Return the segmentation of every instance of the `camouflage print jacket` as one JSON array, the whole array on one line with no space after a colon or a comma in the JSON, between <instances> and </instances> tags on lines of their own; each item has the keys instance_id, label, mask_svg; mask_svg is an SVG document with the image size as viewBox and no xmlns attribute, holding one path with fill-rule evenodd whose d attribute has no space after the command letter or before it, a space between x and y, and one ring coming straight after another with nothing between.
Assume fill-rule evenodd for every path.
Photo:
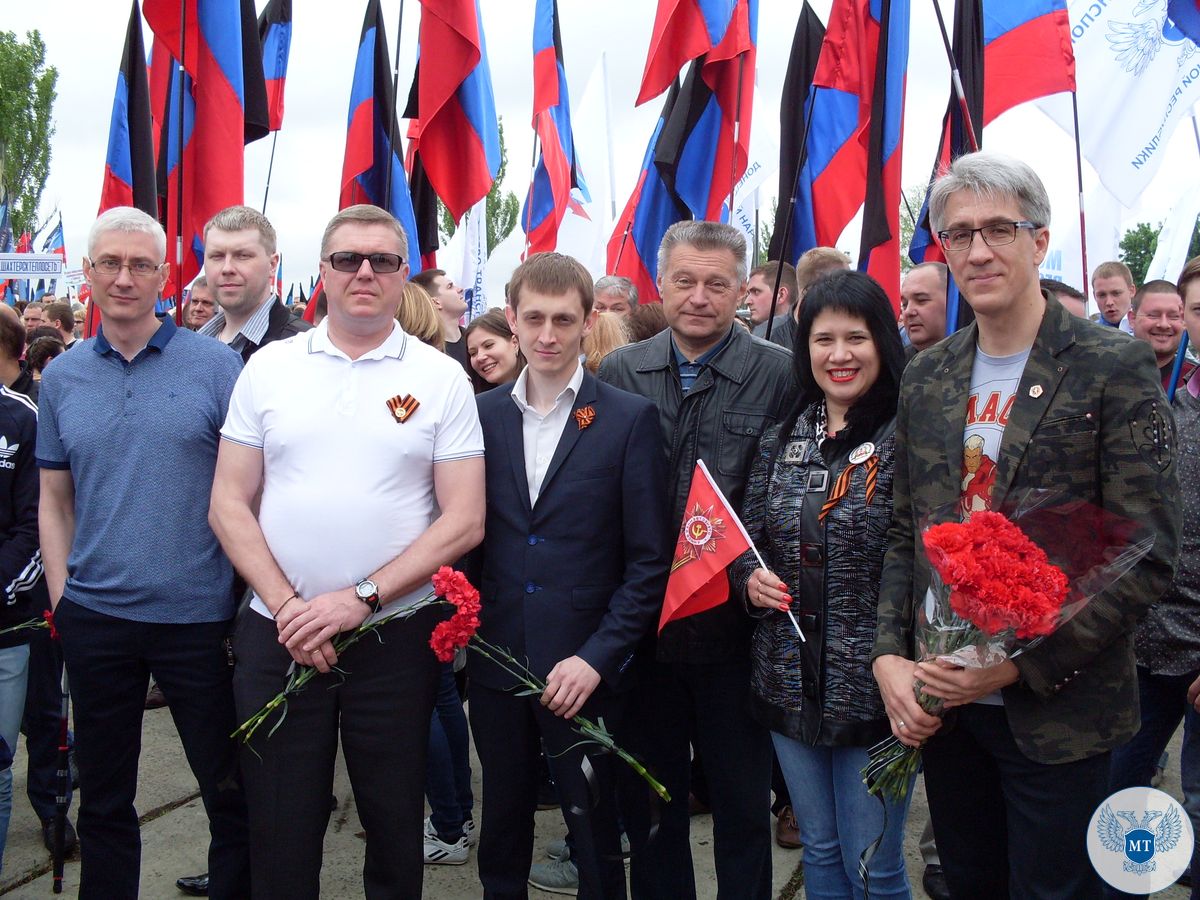
<instances>
[{"instance_id":1,"label":"camouflage print jacket","mask_svg":"<svg viewBox=\"0 0 1200 900\"><path fill-rule=\"evenodd\" d=\"M1024 370L1002 438L991 505L1002 512L1027 489L1059 490L1066 500L1085 500L1124 518L1149 524L1157 537L1151 550L1127 575L1097 597L1054 634L1015 659L1020 679L1003 690L1004 708L1016 742L1026 756L1040 763L1061 763L1086 758L1124 743L1138 730L1139 718L1133 647L1134 626L1170 583L1178 556L1178 488L1174 456L1174 425L1149 345L1071 316L1057 301L1047 298L1047 309ZM893 519L883 571L874 658L888 653L914 658L914 597L923 597L929 581L928 562L914 543L922 518L959 500L966 404L976 346L977 326L973 324L919 355L906 369L902 383L897 428Z\"/></svg>"}]
</instances>

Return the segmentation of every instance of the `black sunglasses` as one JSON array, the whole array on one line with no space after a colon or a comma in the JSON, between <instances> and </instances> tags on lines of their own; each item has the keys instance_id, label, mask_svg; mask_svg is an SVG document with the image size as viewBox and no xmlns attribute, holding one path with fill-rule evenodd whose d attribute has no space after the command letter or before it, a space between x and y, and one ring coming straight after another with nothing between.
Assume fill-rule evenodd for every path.
<instances>
[{"instance_id":1,"label":"black sunglasses","mask_svg":"<svg viewBox=\"0 0 1200 900\"><path fill-rule=\"evenodd\" d=\"M373 272L377 274L396 273L405 262L399 254L385 253L373 253L367 254L349 251L339 251L329 254L328 261L334 270L350 273L358 272L364 260L368 261Z\"/></svg>"}]
</instances>

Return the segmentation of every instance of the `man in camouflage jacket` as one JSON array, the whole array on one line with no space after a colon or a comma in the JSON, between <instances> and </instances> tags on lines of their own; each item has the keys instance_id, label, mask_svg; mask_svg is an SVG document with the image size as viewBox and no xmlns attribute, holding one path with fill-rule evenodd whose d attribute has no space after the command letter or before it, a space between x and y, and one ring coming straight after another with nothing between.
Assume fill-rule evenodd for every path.
<instances>
[{"instance_id":1,"label":"man in camouflage jacket","mask_svg":"<svg viewBox=\"0 0 1200 900\"><path fill-rule=\"evenodd\" d=\"M930 209L953 276L975 313L977 321L917 357L904 373L898 414L894 515L884 567L873 666L895 736L911 747L925 743L925 778L932 820L951 895L976 898L1101 896L1101 886L1085 851L1089 817L1108 793L1109 752L1134 734L1139 724L1132 639L1135 624L1171 581L1177 555L1178 515L1172 414L1159 387L1153 355L1137 341L1072 317L1058 302L1040 293L1037 270L1048 245L1049 202L1041 182L1026 164L987 152L962 156L933 190ZM1018 359L1028 353L1001 423L989 508L1007 513L1033 488L1060 492L1054 504L1081 500L1154 530L1153 548L1133 569L1051 636L1014 660L986 669L964 669L915 659L915 605L925 597L930 567L918 543L922 521L960 503L966 473L964 443L968 393L981 362ZM925 692L946 700L945 718L930 717L916 702L915 678L926 683ZM1077 541L1082 553L1097 542Z\"/></svg>"}]
</instances>

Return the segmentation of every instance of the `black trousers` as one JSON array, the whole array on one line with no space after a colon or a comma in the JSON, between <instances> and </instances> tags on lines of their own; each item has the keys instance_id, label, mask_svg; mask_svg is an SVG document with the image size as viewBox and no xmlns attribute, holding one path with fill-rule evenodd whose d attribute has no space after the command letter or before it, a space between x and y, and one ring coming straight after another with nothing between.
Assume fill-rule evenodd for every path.
<instances>
[{"instance_id":1,"label":"black trousers","mask_svg":"<svg viewBox=\"0 0 1200 900\"><path fill-rule=\"evenodd\" d=\"M1002 706L971 704L957 708L955 719L928 741L923 752L927 795L940 858L952 897L974 900L1094 900L1104 895L1104 886L1087 857L1086 840L1090 817L1108 795L1110 755L1107 751L1081 761L1052 765L1035 762L1023 754L1014 741Z\"/></svg>"},{"instance_id":2,"label":"black trousers","mask_svg":"<svg viewBox=\"0 0 1200 900\"><path fill-rule=\"evenodd\" d=\"M617 740L644 757L673 799L659 808L658 831L647 845L651 824L647 791L640 791L638 803L625 801L622 807L633 852L630 887L635 900L683 900L696 897L689 833L688 798L691 742L695 744L701 759L713 818L715 867L720 900L759 900L771 896L771 851L770 792L773 752L769 732L751 718L747 710L750 666L748 660L722 663L656 663L646 668L646 678L631 694L632 710L627 727Z\"/></svg>"},{"instance_id":3,"label":"black trousers","mask_svg":"<svg viewBox=\"0 0 1200 900\"><path fill-rule=\"evenodd\" d=\"M277 719L269 720L241 752L249 809L253 897L297 900L319 897L324 836L330 816L330 803L339 733L359 817L366 831L366 852L363 873L364 895L371 900L422 896L424 791L429 729L440 667L427 642L434 626L442 617L436 606L384 625L349 648L339 659L339 671L316 676L304 690L289 699L285 719L272 736L267 736ZM278 640L275 622L246 608L234 631L235 670L234 690L240 722L252 716L283 688L292 659Z\"/></svg>"},{"instance_id":4,"label":"black trousers","mask_svg":"<svg viewBox=\"0 0 1200 900\"><path fill-rule=\"evenodd\" d=\"M60 633L73 701L80 797L77 825L81 855L80 898L115 900L138 897L141 845L135 799L145 696L151 674L165 694L188 761L197 780L210 825L209 868L211 898L245 898L250 892L245 798L238 773L236 748L229 734L236 725L231 684L232 671L224 645L229 623L165 624L133 622L95 612L63 598L54 618Z\"/></svg>"},{"instance_id":5,"label":"black trousers","mask_svg":"<svg viewBox=\"0 0 1200 900\"><path fill-rule=\"evenodd\" d=\"M57 773L62 695L62 655L48 630L36 630L31 633L28 679L22 729L26 737L27 760L27 795L36 815L43 821L52 819L56 813ZM68 782L67 803L71 802L72 791Z\"/></svg>"},{"instance_id":6,"label":"black trousers","mask_svg":"<svg viewBox=\"0 0 1200 900\"><path fill-rule=\"evenodd\" d=\"M483 775L482 824L478 854L479 874L487 900L519 900L528 896L527 881L532 860L540 742L544 740L546 753L573 845L571 858L579 870L579 898L626 898L625 869L621 859L616 797L616 767L625 765L611 756L588 753L589 747L574 746L582 739L566 720L549 712L536 697L521 697L472 682L468 712ZM623 698L608 693L590 697L580 713L594 721L601 716L611 731L619 721ZM584 768L585 753L593 775L590 783Z\"/></svg>"}]
</instances>

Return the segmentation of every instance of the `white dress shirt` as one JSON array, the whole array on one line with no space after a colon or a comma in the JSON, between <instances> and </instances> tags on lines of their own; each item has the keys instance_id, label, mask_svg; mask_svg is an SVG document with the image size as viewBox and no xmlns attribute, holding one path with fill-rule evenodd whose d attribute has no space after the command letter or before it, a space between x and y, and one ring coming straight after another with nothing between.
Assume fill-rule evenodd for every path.
<instances>
[{"instance_id":1,"label":"white dress shirt","mask_svg":"<svg viewBox=\"0 0 1200 900\"><path fill-rule=\"evenodd\" d=\"M573 409L576 397L583 379L583 367L579 364L567 385L559 394L552 409L543 416L527 402L527 387L529 367L523 369L514 385L511 396L522 414L522 425L525 466L531 506L536 504L547 470Z\"/></svg>"}]
</instances>

